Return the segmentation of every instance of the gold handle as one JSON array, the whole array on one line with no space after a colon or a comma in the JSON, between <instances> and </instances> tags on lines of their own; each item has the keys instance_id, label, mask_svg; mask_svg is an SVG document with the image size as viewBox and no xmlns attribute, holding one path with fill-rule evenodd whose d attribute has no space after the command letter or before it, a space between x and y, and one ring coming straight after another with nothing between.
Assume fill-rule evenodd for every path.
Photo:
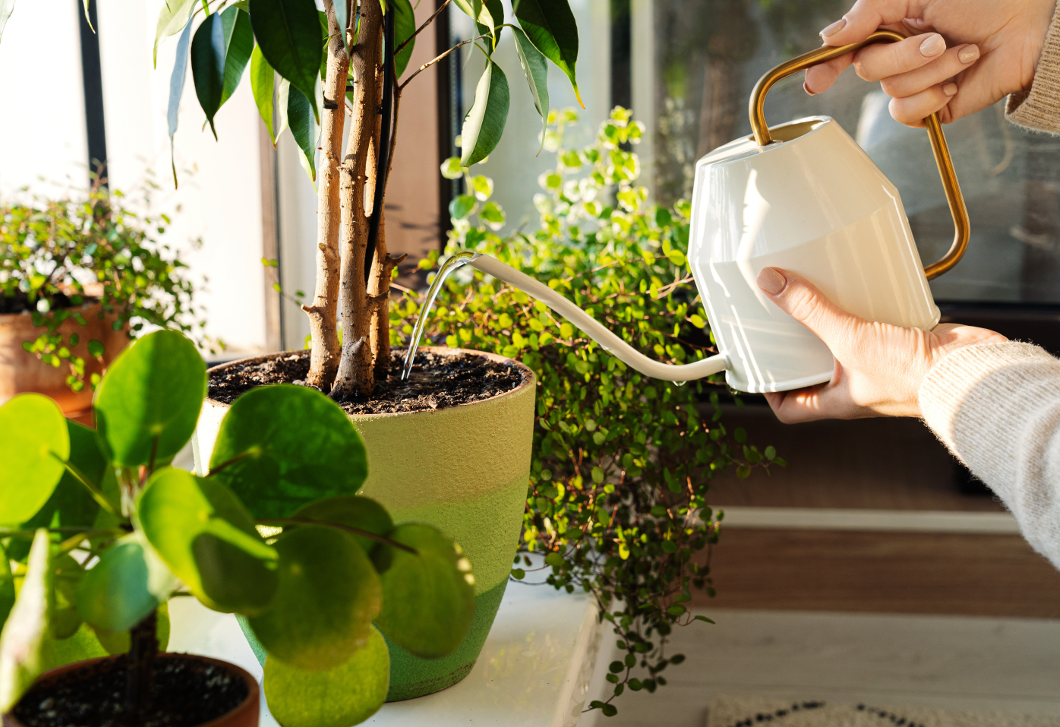
<instances>
[{"instance_id":1,"label":"gold handle","mask_svg":"<svg viewBox=\"0 0 1060 727\"><path fill-rule=\"evenodd\" d=\"M970 224L967 210L960 188L938 114L934 112L924 120L955 227L954 240L948 252L938 261L924 268L927 279L934 279L954 267L966 251L970 233ZM876 42L894 42L902 40L906 37L891 30L878 30L861 42L839 47L824 46L794 58L772 69L759 80L752 91L749 108L751 125L756 142L762 147L773 142L765 120L764 107L766 94L777 81L797 72L857 50Z\"/></svg>"}]
</instances>

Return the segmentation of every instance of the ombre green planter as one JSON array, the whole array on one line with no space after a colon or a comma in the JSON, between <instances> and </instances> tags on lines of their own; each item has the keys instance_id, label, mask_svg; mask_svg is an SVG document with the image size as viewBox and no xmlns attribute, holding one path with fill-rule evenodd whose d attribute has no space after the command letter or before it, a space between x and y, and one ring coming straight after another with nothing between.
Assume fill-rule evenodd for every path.
<instances>
[{"instance_id":1,"label":"ombre green planter","mask_svg":"<svg viewBox=\"0 0 1060 727\"><path fill-rule=\"evenodd\" d=\"M366 445L370 473L360 492L386 506L395 522L422 522L432 525L456 540L472 563L475 578L476 614L466 639L454 653L440 659L421 659L390 642L391 678L387 701L399 701L429 694L457 683L471 671L482 649L502 599L519 540L530 474L536 382L533 372L522 364L493 354L457 349L420 347L441 354L448 352L481 356L517 367L523 378L518 388L496 397L459 406L423 412L350 416ZM201 462L209 462L220 423L229 406L207 398L193 442L197 470L202 472ZM210 374L232 365L254 363L289 354L277 354L216 366Z\"/></svg>"}]
</instances>

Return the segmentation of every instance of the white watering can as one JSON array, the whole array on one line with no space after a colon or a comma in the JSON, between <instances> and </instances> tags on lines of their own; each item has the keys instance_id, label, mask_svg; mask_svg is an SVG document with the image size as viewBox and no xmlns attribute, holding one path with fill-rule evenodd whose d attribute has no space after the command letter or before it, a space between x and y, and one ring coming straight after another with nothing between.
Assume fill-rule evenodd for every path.
<instances>
[{"instance_id":1,"label":"white watering can","mask_svg":"<svg viewBox=\"0 0 1060 727\"><path fill-rule=\"evenodd\" d=\"M696 165L688 258L720 354L686 365L669 365L648 359L552 289L489 256L463 252L452 264L469 264L541 300L635 370L650 377L678 382L701 378L725 370L728 386L745 392L784 391L830 381L834 371L834 358L821 340L771 302L757 287L756 278L763 267L778 267L803 275L839 306L869 320L930 330L941 318L927 282L952 268L966 251L970 222L937 114L924 119L957 231L952 246L942 260L923 268L897 189L854 141L830 116L811 117L768 128L764 118L764 100L769 89L779 79L875 42L902 40L903 35L879 30L862 43L840 47L823 47L788 61L767 73L754 87L749 105L753 137L737 139L705 155Z\"/></svg>"}]
</instances>

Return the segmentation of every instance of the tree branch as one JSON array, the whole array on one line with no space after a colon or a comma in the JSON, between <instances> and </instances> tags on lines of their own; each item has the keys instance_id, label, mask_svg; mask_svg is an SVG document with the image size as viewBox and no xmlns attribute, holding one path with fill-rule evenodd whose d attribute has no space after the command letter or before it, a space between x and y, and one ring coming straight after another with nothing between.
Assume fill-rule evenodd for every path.
<instances>
[{"instance_id":1,"label":"tree branch","mask_svg":"<svg viewBox=\"0 0 1060 727\"><path fill-rule=\"evenodd\" d=\"M411 42L446 9L452 0L446 0L408 39L395 49L395 55L400 54L403 49Z\"/></svg>"},{"instance_id":2,"label":"tree branch","mask_svg":"<svg viewBox=\"0 0 1060 727\"><path fill-rule=\"evenodd\" d=\"M424 70L440 61L459 48L487 36L479 36L479 37L463 41L454 46L422 66L407 79L403 83L398 86L399 93L418 75Z\"/></svg>"}]
</instances>

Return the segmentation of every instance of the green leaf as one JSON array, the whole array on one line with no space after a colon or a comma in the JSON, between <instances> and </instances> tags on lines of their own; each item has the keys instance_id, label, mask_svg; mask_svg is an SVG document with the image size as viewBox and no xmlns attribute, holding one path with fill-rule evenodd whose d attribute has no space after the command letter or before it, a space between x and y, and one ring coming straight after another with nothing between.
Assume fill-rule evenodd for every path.
<instances>
[{"instance_id":1,"label":"green leaf","mask_svg":"<svg viewBox=\"0 0 1060 727\"><path fill-rule=\"evenodd\" d=\"M221 104L231 97L241 80L243 73L255 47L253 32L249 14L235 7L229 7L220 14L225 25L226 51L224 59L224 83Z\"/></svg>"},{"instance_id":2,"label":"green leaf","mask_svg":"<svg viewBox=\"0 0 1060 727\"><path fill-rule=\"evenodd\" d=\"M392 7L396 13L394 21L395 49L400 48L408 39L413 38L395 57L396 77L400 78L406 69L415 45L414 36L417 26L413 7L408 0L392 0Z\"/></svg>"},{"instance_id":3,"label":"green leaf","mask_svg":"<svg viewBox=\"0 0 1060 727\"><path fill-rule=\"evenodd\" d=\"M98 629L109 631L127 631L141 621L170 596L177 586L176 578L149 548L145 547L138 534L132 533L117 541L105 551L98 563L86 572L76 591L77 612L81 619Z\"/></svg>"},{"instance_id":4,"label":"green leaf","mask_svg":"<svg viewBox=\"0 0 1060 727\"><path fill-rule=\"evenodd\" d=\"M498 0L483 2L479 0L454 0L454 4L462 11L492 35L496 35L496 27L503 22L503 7ZM496 16L499 7L500 11L500 21Z\"/></svg>"},{"instance_id":5,"label":"green leaf","mask_svg":"<svg viewBox=\"0 0 1060 727\"><path fill-rule=\"evenodd\" d=\"M319 128L316 122L316 108L300 90L292 85L289 90L287 106L287 117L293 136L302 152L300 160L311 180L315 182L316 176L315 164L317 141L319 137Z\"/></svg>"},{"instance_id":6,"label":"green leaf","mask_svg":"<svg viewBox=\"0 0 1060 727\"><path fill-rule=\"evenodd\" d=\"M515 6L515 14L523 30L533 45L546 57L568 76L580 105L584 108L576 78L576 66L579 43L576 21L567 0L520 0Z\"/></svg>"},{"instance_id":7,"label":"green leaf","mask_svg":"<svg viewBox=\"0 0 1060 727\"><path fill-rule=\"evenodd\" d=\"M87 344L88 350L91 356L96 359L101 359L105 353L105 348L101 341L93 339L90 339Z\"/></svg>"},{"instance_id":8,"label":"green leaf","mask_svg":"<svg viewBox=\"0 0 1060 727\"><path fill-rule=\"evenodd\" d=\"M324 672L297 669L271 657L265 662L263 685L269 710L275 719L285 727L346 727L364 722L382 706L388 692L390 663L387 645L379 631L372 627L367 644L342 665Z\"/></svg>"},{"instance_id":9,"label":"green leaf","mask_svg":"<svg viewBox=\"0 0 1060 727\"><path fill-rule=\"evenodd\" d=\"M224 64L226 49L225 27L221 15L212 12L203 21L195 32L191 45L191 66L197 98L216 139L217 135L213 120L222 102L225 82Z\"/></svg>"},{"instance_id":10,"label":"green leaf","mask_svg":"<svg viewBox=\"0 0 1060 727\"><path fill-rule=\"evenodd\" d=\"M171 165L173 173L175 186L178 184L175 163L174 138L178 127L179 117L179 109L187 72L191 35L191 23L189 19L178 41L174 65L170 81L170 94L167 115L168 128L171 144Z\"/></svg>"},{"instance_id":11,"label":"green leaf","mask_svg":"<svg viewBox=\"0 0 1060 727\"><path fill-rule=\"evenodd\" d=\"M264 56L280 75L286 79L308 99L314 98L321 61L324 49L320 41L321 31L315 3L299 0L250 0L249 5L254 34Z\"/></svg>"},{"instance_id":12,"label":"green leaf","mask_svg":"<svg viewBox=\"0 0 1060 727\"><path fill-rule=\"evenodd\" d=\"M88 625L82 622L80 627L72 636L62 639L46 638L46 643L43 652L44 662L41 668L45 671L88 659L105 657L110 655L101 643L94 630Z\"/></svg>"},{"instance_id":13,"label":"green leaf","mask_svg":"<svg viewBox=\"0 0 1060 727\"><path fill-rule=\"evenodd\" d=\"M542 119L542 149L544 142L544 133L547 128L547 120L549 108L549 98L547 84L547 63L545 57L530 41L522 29L514 27L515 44L519 59L533 97L535 106Z\"/></svg>"},{"instance_id":14,"label":"green leaf","mask_svg":"<svg viewBox=\"0 0 1060 727\"><path fill-rule=\"evenodd\" d=\"M16 602L0 633L0 713L8 712L42 671L42 650L47 632L53 576L50 561L50 540L46 530L37 530L33 540L26 573Z\"/></svg>"},{"instance_id":15,"label":"green leaf","mask_svg":"<svg viewBox=\"0 0 1060 727\"><path fill-rule=\"evenodd\" d=\"M451 157L441 164L440 170L443 177L450 180L462 178L465 169L460 165L460 159L457 157Z\"/></svg>"},{"instance_id":16,"label":"green leaf","mask_svg":"<svg viewBox=\"0 0 1060 727\"><path fill-rule=\"evenodd\" d=\"M228 485L256 518L287 518L300 508L321 498L356 494L367 477L367 457L363 442L347 416L332 400L315 390L293 385L280 385L254 389L236 400L222 422L210 463L212 477Z\"/></svg>"},{"instance_id":17,"label":"green leaf","mask_svg":"<svg viewBox=\"0 0 1060 727\"><path fill-rule=\"evenodd\" d=\"M277 85L276 100L275 104L277 120L276 123L276 133L275 138L278 139L289 126L289 122L287 110L289 102L290 92L290 82L281 77Z\"/></svg>"},{"instance_id":18,"label":"green leaf","mask_svg":"<svg viewBox=\"0 0 1060 727\"><path fill-rule=\"evenodd\" d=\"M371 562L352 536L334 529L312 526L301 526L282 535L274 544L279 556L279 587L267 610L248 619L256 637L269 653L268 663L278 660L298 669L317 671L332 669L343 664L368 644L372 622L379 613L382 592L379 579Z\"/></svg>"},{"instance_id":19,"label":"green leaf","mask_svg":"<svg viewBox=\"0 0 1060 727\"><path fill-rule=\"evenodd\" d=\"M350 51L349 36L347 32L349 21L346 2L342 1L333 4L337 24L340 30L345 50L348 56Z\"/></svg>"},{"instance_id":20,"label":"green leaf","mask_svg":"<svg viewBox=\"0 0 1060 727\"><path fill-rule=\"evenodd\" d=\"M100 629L93 629L92 634L106 655L118 655L129 652L131 644L130 631L110 632ZM159 643L160 650L164 651L168 644L171 628L168 612L168 602L162 602L156 612L156 637Z\"/></svg>"},{"instance_id":21,"label":"green leaf","mask_svg":"<svg viewBox=\"0 0 1060 727\"><path fill-rule=\"evenodd\" d=\"M39 394L22 394L11 399L0 408L0 517L0 523L16 524L29 520L42 508L52 495L65 470L63 463L70 455L70 443L66 421L57 405L46 397Z\"/></svg>"},{"instance_id":22,"label":"green leaf","mask_svg":"<svg viewBox=\"0 0 1060 727\"><path fill-rule=\"evenodd\" d=\"M153 47L153 65L157 68L157 51L159 43L166 38L179 32L187 26L191 18L197 0L166 0L161 9L156 25L156 34Z\"/></svg>"},{"instance_id":23,"label":"green leaf","mask_svg":"<svg viewBox=\"0 0 1060 727\"><path fill-rule=\"evenodd\" d=\"M79 563L66 553L53 558L52 568L55 576L54 585L54 602L49 621L51 638L61 640L73 636L79 629L83 622L77 611L76 602L76 592L84 572Z\"/></svg>"},{"instance_id":24,"label":"green leaf","mask_svg":"<svg viewBox=\"0 0 1060 727\"><path fill-rule=\"evenodd\" d=\"M453 220L462 220L472 213L476 205L476 200L474 196L470 195L459 195L450 201L449 210L450 215Z\"/></svg>"},{"instance_id":25,"label":"green leaf","mask_svg":"<svg viewBox=\"0 0 1060 727\"><path fill-rule=\"evenodd\" d=\"M465 118L462 132L463 150L461 166L468 167L486 158L496 147L500 140L504 130L509 109L510 97L507 80L502 70L490 59L477 85L474 103Z\"/></svg>"},{"instance_id":26,"label":"green leaf","mask_svg":"<svg viewBox=\"0 0 1060 727\"><path fill-rule=\"evenodd\" d=\"M15 602L16 596L13 576L8 558L4 548L0 544L0 628L5 623Z\"/></svg>"},{"instance_id":27,"label":"green leaf","mask_svg":"<svg viewBox=\"0 0 1060 727\"><path fill-rule=\"evenodd\" d=\"M424 658L439 658L452 652L461 644L474 618L475 606L474 581L470 563L458 545L430 526L415 523L399 525L388 534L389 538L415 549L416 555L383 544L372 553L372 560L381 575L383 594L383 608L375 624L393 641L416 656Z\"/></svg>"},{"instance_id":28,"label":"green leaf","mask_svg":"<svg viewBox=\"0 0 1060 727\"><path fill-rule=\"evenodd\" d=\"M101 382L95 397L95 410L101 447L109 460L116 466L131 467L169 462L189 440L195 428L207 388L206 365L192 342L176 331L161 330L140 338L118 356Z\"/></svg>"},{"instance_id":29,"label":"green leaf","mask_svg":"<svg viewBox=\"0 0 1060 727\"><path fill-rule=\"evenodd\" d=\"M270 139L275 147L277 137L275 111L275 71L262 54L259 46L255 46L252 52L250 63L250 76L252 92L260 115L270 135Z\"/></svg>"},{"instance_id":30,"label":"green leaf","mask_svg":"<svg viewBox=\"0 0 1060 727\"><path fill-rule=\"evenodd\" d=\"M18 526L19 530L34 530L38 528L79 527L92 526L99 512L100 508L87 489L70 471L64 468L63 474L51 496L33 517ZM94 431L71 420L66 420L70 444L68 461L93 484L101 483L108 466L100 451ZM23 539L13 539L6 554L13 560L24 562L29 552L29 542Z\"/></svg>"},{"instance_id":31,"label":"green leaf","mask_svg":"<svg viewBox=\"0 0 1060 727\"><path fill-rule=\"evenodd\" d=\"M338 496L320 500L300 509L294 513L293 518L315 520L337 524L366 531L383 537L393 529L393 523L389 514L384 507L372 499L361 496ZM351 534L366 554L370 552L379 545L378 541L364 536Z\"/></svg>"},{"instance_id":32,"label":"green leaf","mask_svg":"<svg viewBox=\"0 0 1060 727\"><path fill-rule=\"evenodd\" d=\"M233 493L221 483L197 477L181 470L164 469L152 477L140 498L137 512L143 533L157 553L197 598L213 610L248 613L260 611L266 607L276 591L278 555L258 534L253 520Z\"/></svg>"}]
</instances>

